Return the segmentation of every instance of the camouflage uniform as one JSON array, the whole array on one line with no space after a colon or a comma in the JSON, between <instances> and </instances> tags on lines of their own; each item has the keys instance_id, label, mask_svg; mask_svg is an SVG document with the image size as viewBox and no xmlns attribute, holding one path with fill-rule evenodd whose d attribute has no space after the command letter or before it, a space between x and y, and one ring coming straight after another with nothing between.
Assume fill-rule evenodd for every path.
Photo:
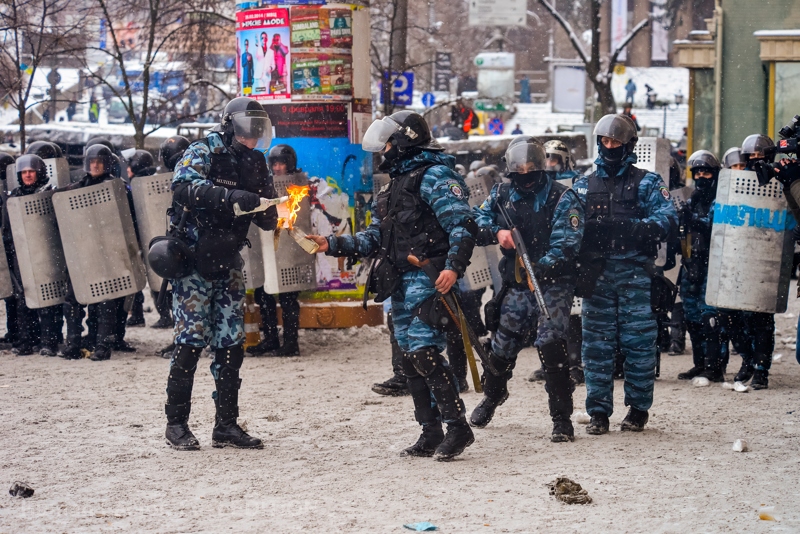
<instances>
[{"instance_id":1,"label":"camouflage uniform","mask_svg":"<svg viewBox=\"0 0 800 534\"><path fill-rule=\"evenodd\" d=\"M651 279L644 266L653 259L637 249L625 251L614 251L604 254L605 266L590 297L584 298L582 311L583 339L582 354L587 392L586 406L588 414L610 416L613 412L613 377L615 352L620 351L624 357L625 385L625 405L646 413L652 405L655 375L658 327L656 317L651 308ZM662 237L670 234L677 225L677 217L666 186L658 174L648 172L643 177L636 192L637 207L643 210L643 222L654 222L661 228ZM620 167L614 181L609 178L606 165L598 156L596 176L604 181L609 189L627 174L637 160L635 154L629 154ZM575 182L574 189L585 203L590 178L585 176Z\"/></svg>"},{"instance_id":2,"label":"camouflage uniform","mask_svg":"<svg viewBox=\"0 0 800 534\"><path fill-rule=\"evenodd\" d=\"M544 300L550 315L549 320L539 307L535 294L528 287L525 273L520 273L521 280L517 282L517 259L514 251L504 249L500 266L505 288L505 295L501 303L499 325L491 343L490 357L499 374L485 371L482 378L485 396L470 418L474 426L483 427L491 420L495 408L504 402L508 396L507 384L529 333L535 328L535 342L544 371L551 415L556 426L569 425L574 387L570 379L567 342L570 312L576 279L574 265L580 249L583 232L584 209L577 196L568 187L548 178L537 192L521 193L514 184L498 184L493 187L488 198L474 210L479 229L478 245L497 244L497 232L511 229L500 211L500 203L520 232L544 295Z\"/></svg>"},{"instance_id":3,"label":"camouflage uniform","mask_svg":"<svg viewBox=\"0 0 800 534\"><path fill-rule=\"evenodd\" d=\"M415 417L420 424L434 426L443 422L450 424L464 420L465 412L463 401L459 398L457 382L447 362L441 354L446 345L446 336L443 330L425 322L420 316L421 306L432 302L437 292L429 277L418 268L411 268L399 274L398 284L391 294L392 312L395 338L403 352L403 367L415 405ZM465 253L468 261L474 239L468 228L472 221L472 214L467 202L468 190L462 177L454 171L454 157L436 152L424 150L412 157L392 161L389 172L392 177L389 188L404 175L425 168L419 187L419 198L430 208L450 243L433 243L445 250L443 269L453 270L462 274L467 265L462 263ZM377 202L373 206L373 219L367 229L352 236L328 236L329 256L372 257L379 254L383 238L382 223ZM433 370L425 368L423 377L418 370L419 360L435 362Z\"/></svg>"}]
</instances>

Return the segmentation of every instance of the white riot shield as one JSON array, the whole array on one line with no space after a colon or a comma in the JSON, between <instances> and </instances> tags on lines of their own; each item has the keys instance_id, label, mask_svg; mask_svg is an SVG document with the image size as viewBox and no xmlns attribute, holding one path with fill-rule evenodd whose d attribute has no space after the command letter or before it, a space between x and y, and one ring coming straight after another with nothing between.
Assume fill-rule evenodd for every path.
<instances>
[{"instance_id":1,"label":"white riot shield","mask_svg":"<svg viewBox=\"0 0 800 534\"><path fill-rule=\"evenodd\" d=\"M0 299L4 299L12 296L14 292L13 289L13 285L11 279L11 275L5 252L5 246L0 239Z\"/></svg>"},{"instance_id":2,"label":"white riot shield","mask_svg":"<svg viewBox=\"0 0 800 534\"><path fill-rule=\"evenodd\" d=\"M575 315L580 316L582 312L582 297L574 297L573 300L570 312L570 315Z\"/></svg>"},{"instance_id":3,"label":"white riot shield","mask_svg":"<svg viewBox=\"0 0 800 534\"><path fill-rule=\"evenodd\" d=\"M485 200L488 198L491 190L495 183L486 176L482 179L473 175L473 176L465 179L465 182L469 191L469 197L468 201L470 208L480 205Z\"/></svg>"},{"instance_id":4,"label":"white riot shield","mask_svg":"<svg viewBox=\"0 0 800 534\"><path fill-rule=\"evenodd\" d=\"M141 250L145 251L149 250L149 244L152 239L159 236L164 236L168 227L168 217L166 213L172 202L172 194L171 187L173 173L163 173L150 176L133 178L131 182L131 187ZM151 270L147 264L147 280L152 291L159 291L163 280ZM147 261L147 254L145 254L145 264Z\"/></svg>"},{"instance_id":5,"label":"white riot shield","mask_svg":"<svg viewBox=\"0 0 800 534\"><path fill-rule=\"evenodd\" d=\"M786 312L794 246L792 235L788 230L796 224L788 211L781 185L774 178L765 186L760 186L755 172L725 169L720 172L714 211L714 220L711 238L706 301L709 305L724 308L770 313Z\"/></svg>"},{"instance_id":6,"label":"white riot shield","mask_svg":"<svg viewBox=\"0 0 800 534\"><path fill-rule=\"evenodd\" d=\"M262 231L256 225L251 223L247 236L250 246L245 246L240 252L245 264L242 269L246 290L256 289L264 286L265 280L265 276L262 246Z\"/></svg>"},{"instance_id":7,"label":"white riot shield","mask_svg":"<svg viewBox=\"0 0 800 534\"><path fill-rule=\"evenodd\" d=\"M308 254L297 244L285 228L279 232L278 247L276 251L274 245L274 232L262 232L261 239L264 269L264 286L266 293L274 294L298 291L315 290L317 286L315 263L315 255ZM287 194L286 189L289 184L308 185L308 180L305 174L274 176L274 185L278 196L283 196ZM311 233L310 200L306 196L301 202L295 225L307 233Z\"/></svg>"},{"instance_id":8,"label":"white riot shield","mask_svg":"<svg viewBox=\"0 0 800 534\"><path fill-rule=\"evenodd\" d=\"M96 185L74 190L56 192L52 198L66 261L76 299L80 304L92 304L137 293L146 286L146 272L136 237L125 185L121 179L113 179Z\"/></svg>"},{"instance_id":9,"label":"white riot shield","mask_svg":"<svg viewBox=\"0 0 800 534\"><path fill-rule=\"evenodd\" d=\"M669 172L671 157L671 145L668 139L650 137L643 137L638 140L633 152L637 155L637 162L635 166L660 175L666 185L669 181ZM666 242L660 244L655 264L656 266L663 267L666 263Z\"/></svg>"},{"instance_id":10,"label":"white riot shield","mask_svg":"<svg viewBox=\"0 0 800 534\"><path fill-rule=\"evenodd\" d=\"M66 264L52 199L55 191L46 191L26 196L9 198L7 203L9 220L14 241L27 308L37 309L65 303L69 284Z\"/></svg>"},{"instance_id":11,"label":"white riot shield","mask_svg":"<svg viewBox=\"0 0 800 534\"><path fill-rule=\"evenodd\" d=\"M488 261L488 256L486 250L489 247L476 247L473 249L473 253L470 260L470 264L467 268L464 274L464 284L467 291L472 291L484 288L492 285L492 275Z\"/></svg>"}]
</instances>

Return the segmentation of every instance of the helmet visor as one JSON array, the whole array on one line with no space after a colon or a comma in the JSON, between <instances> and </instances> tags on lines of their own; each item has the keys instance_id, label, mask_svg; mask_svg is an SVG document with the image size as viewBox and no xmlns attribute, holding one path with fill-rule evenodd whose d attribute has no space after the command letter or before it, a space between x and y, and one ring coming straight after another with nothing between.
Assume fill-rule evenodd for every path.
<instances>
[{"instance_id":1,"label":"helmet visor","mask_svg":"<svg viewBox=\"0 0 800 534\"><path fill-rule=\"evenodd\" d=\"M525 174L534 171L538 171L545 170L546 155L542 146L537 144L525 143L520 143L509 147L505 155L506 162L509 173L516 173Z\"/></svg>"},{"instance_id":2,"label":"helmet visor","mask_svg":"<svg viewBox=\"0 0 800 534\"><path fill-rule=\"evenodd\" d=\"M362 149L369 152L380 152L384 150L386 144L392 135L398 132L399 126L395 121L388 117L384 117L383 119L374 121L367 130L364 135L362 142Z\"/></svg>"},{"instance_id":3,"label":"helmet visor","mask_svg":"<svg viewBox=\"0 0 800 534\"><path fill-rule=\"evenodd\" d=\"M623 144L627 144L632 138L636 137L635 127L629 120L621 116L607 115L600 120L595 127L594 134L599 137L608 137L617 141Z\"/></svg>"},{"instance_id":4,"label":"helmet visor","mask_svg":"<svg viewBox=\"0 0 800 534\"><path fill-rule=\"evenodd\" d=\"M94 156L86 156L84 159L84 171L91 174L100 173L97 175L104 173L110 173L112 169L112 163L109 157L102 155L96 155Z\"/></svg>"},{"instance_id":5,"label":"helmet visor","mask_svg":"<svg viewBox=\"0 0 800 534\"><path fill-rule=\"evenodd\" d=\"M259 141L255 148L266 148L270 145L272 138L272 125L270 120L266 113L262 111L249 111L247 112L234 114L231 119L233 126L235 136L248 139L256 139Z\"/></svg>"}]
</instances>

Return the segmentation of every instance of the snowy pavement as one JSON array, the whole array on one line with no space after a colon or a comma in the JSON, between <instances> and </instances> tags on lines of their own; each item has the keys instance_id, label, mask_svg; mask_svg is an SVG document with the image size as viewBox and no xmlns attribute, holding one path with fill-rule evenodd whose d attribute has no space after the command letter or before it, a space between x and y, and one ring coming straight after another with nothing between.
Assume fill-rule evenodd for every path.
<instances>
[{"instance_id":1,"label":"snowy pavement","mask_svg":"<svg viewBox=\"0 0 800 534\"><path fill-rule=\"evenodd\" d=\"M169 341L169 333L148 328L129 329L129 339L140 350L134 354L116 354L106 363L0 353L0 393L3 398L0 441L0 486L7 488L17 479L31 483L36 495L26 500L0 496L0 532L352 532L402 532L401 524L429 520L443 532L797 532L800 528L800 492L796 487L800 463L800 369L792 352L800 300L790 299L790 314L779 315L777 351L784 361L775 365L767 391L736 393L715 385L699 389L674 377L692 365L690 355L664 358L648 428L640 435L617 431L624 414L621 382L617 381L611 434L590 437L579 424L575 443L552 444L544 388L525 379L539 363L532 349L524 350L510 385L511 396L486 429L476 431L476 441L457 461L445 463L397 457L400 450L418 438L410 398L384 398L371 393L369 384L389 377L390 348L385 327L301 333L302 358L247 358L244 362L240 420L266 443L263 451L214 450L209 444L213 421L212 380L203 359L196 377L191 424L201 442L201 452L176 452L164 445L164 391L168 362L151 354ZM549 495L545 484L561 474L581 483L595 501L590 506L564 505ZM780 522L759 521L760 506L775 506ZM735 439L746 439L752 452L732 452ZM580 385L575 392L576 407L582 410L586 387ZM481 398L471 391L463 396L469 411ZM736 372L740 359L733 355L727 376ZM158 317L149 312L148 325Z\"/></svg>"}]
</instances>

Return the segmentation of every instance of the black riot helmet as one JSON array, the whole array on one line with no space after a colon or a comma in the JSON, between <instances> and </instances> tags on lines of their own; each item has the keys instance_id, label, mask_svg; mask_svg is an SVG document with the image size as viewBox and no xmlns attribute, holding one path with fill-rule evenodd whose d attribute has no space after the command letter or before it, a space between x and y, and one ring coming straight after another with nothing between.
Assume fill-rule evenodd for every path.
<instances>
[{"instance_id":1,"label":"black riot helmet","mask_svg":"<svg viewBox=\"0 0 800 534\"><path fill-rule=\"evenodd\" d=\"M182 136L176 135L168 138L161 144L159 156L168 171L172 172L179 161L190 144L189 140Z\"/></svg>"},{"instance_id":2,"label":"black riot helmet","mask_svg":"<svg viewBox=\"0 0 800 534\"><path fill-rule=\"evenodd\" d=\"M399 155L413 148L432 151L442 151L443 149L433 138L430 128L424 118L418 113L408 110L402 110L381 119L374 121L367 130L362 141L362 148L369 152L380 152L384 151L386 143L391 141L392 145L391 152L395 152ZM384 154L387 159L392 159L392 155Z\"/></svg>"},{"instance_id":3,"label":"black riot helmet","mask_svg":"<svg viewBox=\"0 0 800 534\"><path fill-rule=\"evenodd\" d=\"M6 180L7 176L6 175L6 171L9 165L13 165L15 162L14 157L9 154L4 152L0 152L0 180Z\"/></svg>"},{"instance_id":4,"label":"black riot helmet","mask_svg":"<svg viewBox=\"0 0 800 534\"><path fill-rule=\"evenodd\" d=\"M114 170L114 166L118 164L115 156L109 148L104 144L96 144L87 148L84 155L84 163L83 167L86 172L96 177L92 172L92 163L102 163L103 167L102 175L103 174L113 175Z\"/></svg>"},{"instance_id":5,"label":"black riot helmet","mask_svg":"<svg viewBox=\"0 0 800 534\"><path fill-rule=\"evenodd\" d=\"M20 187L27 189L37 188L47 184L49 180L47 173L47 168L42 158L34 154L26 154L16 160L16 168L17 180ZM24 171L29 171L32 170L36 172L36 180L34 184L28 185L23 182L22 175Z\"/></svg>"},{"instance_id":6,"label":"black riot helmet","mask_svg":"<svg viewBox=\"0 0 800 534\"><path fill-rule=\"evenodd\" d=\"M466 176L467 172L465 167L464 166L460 164L456 164L455 167L455 171L463 177Z\"/></svg>"},{"instance_id":7,"label":"black riot helmet","mask_svg":"<svg viewBox=\"0 0 800 534\"><path fill-rule=\"evenodd\" d=\"M769 161L774 160L775 148L775 144L771 138L762 134L754 134L747 137L742 144L741 153L747 163L752 159L763 159Z\"/></svg>"},{"instance_id":8,"label":"black riot helmet","mask_svg":"<svg viewBox=\"0 0 800 534\"><path fill-rule=\"evenodd\" d=\"M687 166L693 173L697 170L707 170L710 172L718 172L720 168L720 163L714 154L706 150L700 150L693 153L687 160Z\"/></svg>"},{"instance_id":9,"label":"black riot helmet","mask_svg":"<svg viewBox=\"0 0 800 534\"><path fill-rule=\"evenodd\" d=\"M745 165L746 161L739 147L733 147L728 149L723 156L722 161L724 168L729 169L733 168L734 165Z\"/></svg>"},{"instance_id":10,"label":"black riot helmet","mask_svg":"<svg viewBox=\"0 0 800 534\"><path fill-rule=\"evenodd\" d=\"M174 280L188 276L193 271L194 267L193 254L187 244L181 239L175 237L165 236L159 236L150 241L147 260L149 267L159 276L165 279Z\"/></svg>"},{"instance_id":11,"label":"black riot helmet","mask_svg":"<svg viewBox=\"0 0 800 534\"><path fill-rule=\"evenodd\" d=\"M635 124L628 116L620 114L610 114L601 118L596 125L594 130L594 134L597 138L598 152L602 160L606 163L612 165L618 165L627 157L632 154L635 146L638 141L638 136ZM608 149L602 144L601 138L608 137L622 144L619 148Z\"/></svg>"},{"instance_id":12,"label":"black riot helmet","mask_svg":"<svg viewBox=\"0 0 800 534\"><path fill-rule=\"evenodd\" d=\"M43 159L63 158L63 153L60 147L54 143L46 141L37 141L30 144L26 149L25 154L33 154L38 156Z\"/></svg>"},{"instance_id":13,"label":"black riot helmet","mask_svg":"<svg viewBox=\"0 0 800 534\"><path fill-rule=\"evenodd\" d=\"M225 107L222 118L221 126L227 135L248 139L254 139L258 141L256 148L267 148L272 140L272 124L267 113L259 102L249 97L238 97L231 100Z\"/></svg>"},{"instance_id":14,"label":"black riot helmet","mask_svg":"<svg viewBox=\"0 0 800 534\"><path fill-rule=\"evenodd\" d=\"M110 151L114 152L115 148L113 144L107 139L103 137L93 137L87 141L85 147L85 151L90 147L98 144L106 146Z\"/></svg>"},{"instance_id":15,"label":"black riot helmet","mask_svg":"<svg viewBox=\"0 0 800 534\"><path fill-rule=\"evenodd\" d=\"M155 173L155 161L151 153L145 150L137 149L128 161L128 165L135 176L148 176Z\"/></svg>"},{"instance_id":16,"label":"black riot helmet","mask_svg":"<svg viewBox=\"0 0 800 534\"><path fill-rule=\"evenodd\" d=\"M544 146L538 139L527 136L527 140L510 143L503 158L507 167L507 177L510 178L519 192L538 191L547 180L546 152Z\"/></svg>"},{"instance_id":17,"label":"black riot helmet","mask_svg":"<svg viewBox=\"0 0 800 534\"><path fill-rule=\"evenodd\" d=\"M271 171L274 163L279 162L286 164L286 173L291 174L297 172L297 156L295 150L290 146L286 144L280 144L270 148L267 159Z\"/></svg>"}]
</instances>

